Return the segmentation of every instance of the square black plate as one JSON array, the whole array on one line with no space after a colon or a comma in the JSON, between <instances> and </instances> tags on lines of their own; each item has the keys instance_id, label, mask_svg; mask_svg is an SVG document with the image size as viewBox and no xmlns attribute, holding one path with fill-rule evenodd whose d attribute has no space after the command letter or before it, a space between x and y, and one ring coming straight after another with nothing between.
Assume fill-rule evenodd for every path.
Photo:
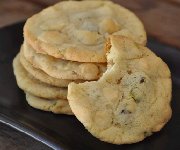
<instances>
[{"instance_id":1,"label":"square black plate","mask_svg":"<svg viewBox=\"0 0 180 150\"><path fill-rule=\"evenodd\" d=\"M114 150L118 149L129 150L147 150L156 149L160 150L169 149L180 149L180 81L180 51L174 48L159 43L155 40L150 38L148 41L148 46L169 65L172 73L173 83L173 92L172 105L173 113L172 118L168 124L159 132L146 139L143 141L136 144L126 145L116 145L110 144L100 141L94 137L84 129L83 125L73 116L59 115L55 115L51 113L39 111L34 109L27 105L24 93L18 88L13 74L12 65L12 61L15 56L18 52L21 44L23 41L22 30L24 23L20 23L15 25L14 25L0 29L0 121L9 125L25 133L42 142L55 149L71 149L86 150L90 149L105 150Z\"/></svg>"}]
</instances>

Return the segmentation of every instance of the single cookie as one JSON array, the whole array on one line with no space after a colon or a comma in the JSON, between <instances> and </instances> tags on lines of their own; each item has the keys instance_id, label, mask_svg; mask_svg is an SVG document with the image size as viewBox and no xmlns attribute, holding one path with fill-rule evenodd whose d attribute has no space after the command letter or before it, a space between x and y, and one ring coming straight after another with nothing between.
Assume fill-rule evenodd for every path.
<instances>
[{"instance_id":1,"label":"single cookie","mask_svg":"<svg viewBox=\"0 0 180 150\"><path fill-rule=\"evenodd\" d=\"M33 76L26 71L20 63L19 57L19 53L14 59L13 62L13 66L14 72L17 82L18 86L23 90L26 91L31 94L40 97L50 99L67 99L67 88L62 88L51 86L42 82L41 82L33 77Z\"/></svg>"},{"instance_id":2,"label":"single cookie","mask_svg":"<svg viewBox=\"0 0 180 150\"><path fill-rule=\"evenodd\" d=\"M73 80L59 79L52 77L47 74L43 71L32 66L31 63L28 62L24 56L22 50L20 53L20 61L23 66L26 70L28 72L33 76L42 82L47 83L45 84L49 84L53 86L62 87L67 87L70 82L77 82L75 83L85 82L82 80Z\"/></svg>"},{"instance_id":3,"label":"single cookie","mask_svg":"<svg viewBox=\"0 0 180 150\"><path fill-rule=\"evenodd\" d=\"M33 108L40 109L40 110L52 112L56 114L62 114L73 115L73 114L69 106L68 101L63 99L51 100L38 97L26 92L26 99L29 105L33 107Z\"/></svg>"},{"instance_id":4,"label":"single cookie","mask_svg":"<svg viewBox=\"0 0 180 150\"><path fill-rule=\"evenodd\" d=\"M34 67L42 70L50 76L60 79L79 80L94 80L99 78L106 69L106 65L105 64L85 63L74 62L60 59L54 58L50 56L44 54L36 53L36 52L26 41L23 45L23 50L22 50L25 57Z\"/></svg>"},{"instance_id":5,"label":"single cookie","mask_svg":"<svg viewBox=\"0 0 180 150\"><path fill-rule=\"evenodd\" d=\"M86 128L91 134L103 141L116 144L123 144L134 143L142 140L153 133L158 131L167 123L171 116L171 109L170 105L171 95L171 76L167 65L163 61L147 48L139 45L129 39L124 37L112 36L107 47L111 47L107 55L108 65L108 69L98 81L87 82L78 84L72 83L68 84L68 98L71 109L77 118Z\"/></svg>"},{"instance_id":6,"label":"single cookie","mask_svg":"<svg viewBox=\"0 0 180 150\"><path fill-rule=\"evenodd\" d=\"M106 38L110 35L121 35L126 36L132 39L138 43L144 45L146 44L146 33L142 24L140 20L131 12L127 9L121 6L109 1L94 1L91 0L87 1L67 1L61 2L44 10L28 19L24 27L24 37L33 48L39 52L54 56L54 57L69 60L83 62L106 62L105 52L103 49Z\"/></svg>"}]
</instances>

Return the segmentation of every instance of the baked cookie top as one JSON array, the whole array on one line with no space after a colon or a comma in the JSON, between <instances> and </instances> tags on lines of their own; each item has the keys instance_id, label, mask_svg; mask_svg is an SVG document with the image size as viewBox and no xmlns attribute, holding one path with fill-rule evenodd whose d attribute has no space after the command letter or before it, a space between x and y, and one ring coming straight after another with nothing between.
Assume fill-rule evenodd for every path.
<instances>
[{"instance_id":1,"label":"baked cookie top","mask_svg":"<svg viewBox=\"0 0 180 150\"><path fill-rule=\"evenodd\" d=\"M24 27L24 37L33 48L39 52L54 56L54 57L69 60L83 62L106 62L105 52L103 49L106 38L110 35L120 35L127 36L135 41L140 44L145 45L146 43L146 33L142 24L140 20L131 12L127 9L121 6L109 1L94 1L67 1L61 2L44 10L28 19Z\"/></svg>"},{"instance_id":2,"label":"baked cookie top","mask_svg":"<svg viewBox=\"0 0 180 150\"><path fill-rule=\"evenodd\" d=\"M171 116L171 109L170 105L171 95L171 76L167 65L149 49L140 45L125 37L111 36L109 43L107 43L107 51L108 69L98 81L87 82L78 84L70 83L68 87L68 98L71 109L77 118L86 128L93 135L103 141L116 144L134 143L142 140L153 133L159 131L167 122Z\"/></svg>"}]
</instances>

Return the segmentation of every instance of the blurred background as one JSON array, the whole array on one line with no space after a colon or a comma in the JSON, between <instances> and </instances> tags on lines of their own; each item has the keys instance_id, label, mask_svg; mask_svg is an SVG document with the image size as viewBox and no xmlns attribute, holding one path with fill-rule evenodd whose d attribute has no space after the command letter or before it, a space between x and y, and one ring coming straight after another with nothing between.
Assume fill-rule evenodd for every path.
<instances>
[{"instance_id":1,"label":"blurred background","mask_svg":"<svg viewBox=\"0 0 180 150\"><path fill-rule=\"evenodd\" d=\"M180 48L180 41L179 43L180 37L180 0L112 0L115 2L120 4L133 11L143 22L147 31L148 35L153 37L162 42L178 48ZM25 20L33 14L38 12L44 8L49 6L60 1L61 0L0 0L0 28L4 26L5 26Z\"/></svg>"}]
</instances>

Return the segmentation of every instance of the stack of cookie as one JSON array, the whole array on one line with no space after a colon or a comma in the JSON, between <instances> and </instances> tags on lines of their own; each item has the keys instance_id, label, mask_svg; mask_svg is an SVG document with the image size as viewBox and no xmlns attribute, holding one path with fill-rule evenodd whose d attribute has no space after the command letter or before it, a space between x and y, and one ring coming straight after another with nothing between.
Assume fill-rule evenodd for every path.
<instances>
[{"instance_id":1,"label":"stack of cookie","mask_svg":"<svg viewBox=\"0 0 180 150\"><path fill-rule=\"evenodd\" d=\"M96 80L106 71L106 53L104 49L105 42L109 35L121 35L128 36L141 44L146 44L146 34L143 25L133 13L126 9L118 5L108 1L83 1L79 2L75 1L65 1L57 4L44 10L28 19L24 27L24 42L19 53L15 59L13 64L14 68L14 72L17 80L18 86L25 91L27 102L33 107L47 111L51 111L55 113L59 113L72 114L71 110L68 104L67 97L67 87L70 82L77 82L75 83Z\"/></svg>"},{"instance_id":2,"label":"stack of cookie","mask_svg":"<svg viewBox=\"0 0 180 150\"><path fill-rule=\"evenodd\" d=\"M46 9L28 19L24 27L24 42L19 53L13 61L14 72L19 87L25 91L28 104L35 108L56 113L70 114L74 114L77 118L87 129L94 136L104 141L116 144L132 143L140 141L154 132L159 131L171 117L170 98L171 100L171 83L170 72L166 64L152 52L144 46L146 45L146 33L140 20L130 11L120 6L109 1L94 1L64 1Z\"/></svg>"}]
</instances>

